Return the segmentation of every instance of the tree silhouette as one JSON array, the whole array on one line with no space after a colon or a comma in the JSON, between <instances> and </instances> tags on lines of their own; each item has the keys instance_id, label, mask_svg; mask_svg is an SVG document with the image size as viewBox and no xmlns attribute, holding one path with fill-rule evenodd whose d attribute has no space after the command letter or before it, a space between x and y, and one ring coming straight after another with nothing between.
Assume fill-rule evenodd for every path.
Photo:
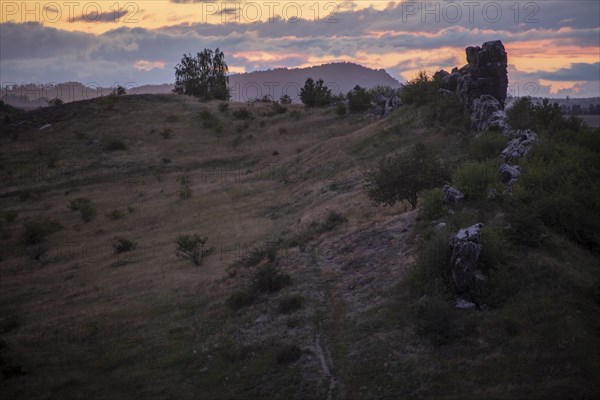
<instances>
[{"instance_id":1,"label":"tree silhouette","mask_svg":"<svg viewBox=\"0 0 600 400\"><path fill-rule=\"evenodd\" d=\"M205 49L194 57L190 54L188 55L184 54L180 64L175 67L175 71L176 78L174 92L180 94L190 95L205 100L215 99L222 100L229 100L229 92L228 87L229 79L227 75L228 71L228 67L224 58L224 53L217 48L214 52L209 49Z\"/></svg>"}]
</instances>

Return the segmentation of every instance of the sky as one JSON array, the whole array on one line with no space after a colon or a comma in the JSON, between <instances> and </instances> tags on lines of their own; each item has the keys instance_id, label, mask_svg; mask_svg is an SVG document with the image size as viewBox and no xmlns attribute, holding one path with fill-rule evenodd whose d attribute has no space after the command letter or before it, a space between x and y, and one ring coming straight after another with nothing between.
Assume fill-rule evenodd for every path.
<instances>
[{"instance_id":1,"label":"sky","mask_svg":"<svg viewBox=\"0 0 600 400\"><path fill-rule=\"evenodd\" d=\"M600 96L600 0L527 1L367 1L208 1L204 0L92 1L2 1L0 5L0 80L3 86L24 83L56 83L76 81L86 84L108 87L119 85L128 87L150 84L173 83L174 67L185 53L195 53L205 48L221 48L232 73L246 72L283 67L302 67L340 61L354 62L375 69L383 69L401 82L410 80L422 69L432 74L440 69L450 70L466 63L465 48L491 40L502 40L507 50L509 63L509 92L514 96L575 97Z\"/></svg>"}]
</instances>

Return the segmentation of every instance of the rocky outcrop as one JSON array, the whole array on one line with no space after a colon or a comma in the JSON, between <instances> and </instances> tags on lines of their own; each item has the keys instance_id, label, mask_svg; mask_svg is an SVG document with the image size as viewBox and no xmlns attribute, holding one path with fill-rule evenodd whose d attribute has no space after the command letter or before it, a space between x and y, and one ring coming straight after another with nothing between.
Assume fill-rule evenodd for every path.
<instances>
[{"instance_id":1,"label":"rocky outcrop","mask_svg":"<svg viewBox=\"0 0 600 400\"><path fill-rule=\"evenodd\" d=\"M520 158L526 155L531 149L537 141L537 137L536 133L529 129L525 130L513 131L508 132L512 136L516 137L510 141L505 149L501 153L500 157L506 162Z\"/></svg>"},{"instance_id":2,"label":"rocky outcrop","mask_svg":"<svg viewBox=\"0 0 600 400\"><path fill-rule=\"evenodd\" d=\"M446 184L444 185L442 190L443 192L443 200L444 204L449 205L454 205L458 204L464 200L464 194L458 190Z\"/></svg>"},{"instance_id":3,"label":"rocky outcrop","mask_svg":"<svg viewBox=\"0 0 600 400\"><path fill-rule=\"evenodd\" d=\"M433 78L440 84L442 89L454 92L460 99L467 113L472 115L472 129L483 130L495 126L505 126L505 114L498 112L504 110L508 84L507 64L508 64L506 51L501 41L489 41L480 46L466 48L467 65L459 69L455 67L450 74L443 70L436 73ZM495 99L497 103L490 99Z\"/></svg>"},{"instance_id":4,"label":"rocky outcrop","mask_svg":"<svg viewBox=\"0 0 600 400\"><path fill-rule=\"evenodd\" d=\"M388 89L377 94L374 100L375 106L374 104L373 113L379 116L387 116L398 108L402 105L400 92L401 93L400 89L396 89L386 88Z\"/></svg>"},{"instance_id":5,"label":"rocky outcrop","mask_svg":"<svg viewBox=\"0 0 600 400\"><path fill-rule=\"evenodd\" d=\"M501 182L510 186L517 181L520 175L520 166L512 166L508 164L503 163L499 169L499 175Z\"/></svg>"},{"instance_id":6,"label":"rocky outcrop","mask_svg":"<svg viewBox=\"0 0 600 400\"><path fill-rule=\"evenodd\" d=\"M482 247L481 242L481 230L484 224L478 223L467 228L461 229L454 235L450 239L450 245L452 252L450 263L450 269L453 283L458 294L462 294L466 292L469 284L476 274Z\"/></svg>"},{"instance_id":7,"label":"rocky outcrop","mask_svg":"<svg viewBox=\"0 0 600 400\"><path fill-rule=\"evenodd\" d=\"M495 97L487 94L473 100L473 107L471 115L471 124L472 128L478 131L495 130L502 132L509 130L509 127L507 123L507 116L500 103Z\"/></svg>"}]
</instances>

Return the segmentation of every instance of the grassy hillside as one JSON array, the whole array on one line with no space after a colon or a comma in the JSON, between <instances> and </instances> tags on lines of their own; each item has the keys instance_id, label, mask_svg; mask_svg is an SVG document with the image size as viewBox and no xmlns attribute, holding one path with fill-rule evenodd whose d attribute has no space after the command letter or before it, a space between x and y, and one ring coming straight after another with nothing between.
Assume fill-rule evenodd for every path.
<instances>
[{"instance_id":1,"label":"grassy hillside","mask_svg":"<svg viewBox=\"0 0 600 400\"><path fill-rule=\"evenodd\" d=\"M429 105L404 107L386 119L374 120L358 113L339 117L334 108L308 109L298 105L276 106L271 103L206 103L176 95L143 95L103 98L18 114L0 124L1 208L0 235L0 390L11 398L52 399L267 399L590 398L600 390L599 262L594 246L540 218L542 231L530 245L515 239L511 197L501 194L491 202L477 192L449 217L432 193L412 212L407 204L375 207L366 194L364 172L375 167L379 158L423 143L454 167L475 162L495 171L503 139L492 133L480 140L465 130L462 118ZM485 222L490 284L481 295L490 307L484 311L454 309L445 274L447 238L455 230L475 222ZM213 252L198 266L176 254L176 238L188 234L205 235ZM575 136L576 144L588 139L589 165L597 174L597 138ZM486 178L483 190L496 185L494 178ZM432 229L443 218L447 231ZM582 167L574 164L572 177Z\"/></svg>"}]
</instances>

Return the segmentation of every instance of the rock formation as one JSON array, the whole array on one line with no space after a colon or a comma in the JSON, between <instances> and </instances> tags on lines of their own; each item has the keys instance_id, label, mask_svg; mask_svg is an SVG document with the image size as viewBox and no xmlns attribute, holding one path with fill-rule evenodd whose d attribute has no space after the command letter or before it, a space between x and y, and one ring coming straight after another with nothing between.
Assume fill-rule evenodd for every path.
<instances>
[{"instance_id":1,"label":"rock formation","mask_svg":"<svg viewBox=\"0 0 600 400\"><path fill-rule=\"evenodd\" d=\"M509 134L516 137L510 141L505 149L501 153L500 157L506 162L520 158L526 155L531 149L537 141L537 137L536 133L529 129L525 130L509 131Z\"/></svg>"},{"instance_id":2,"label":"rock formation","mask_svg":"<svg viewBox=\"0 0 600 400\"><path fill-rule=\"evenodd\" d=\"M461 229L450 239L450 245L452 252L450 263L450 269L452 278L456 291L460 294L465 293L471 280L476 276L482 246L481 243L481 231L483 224L479 223L467 228Z\"/></svg>"},{"instance_id":3,"label":"rock formation","mask_svg":"<svg viewBox=\"0 0 600 400\"><path fill-rule=\"evenodd\" d=\"M444 204L449 205L455 205L461 203L464 198L464 194L458 190L448 185L444 185L442 190L443 192L443 200Z\"/></svg>"},{"instance_id":4,"label":"rock formation","mask_svg":"<svg viewBox=\"0 0 600 400\"><path fill-rule=\"evenodd\" d=\"M374 100L374 104L373 113L379 116L386 116L388 115L402 105L400 94L401 93L400 89L391 89L385 90L378 94Z\"/></svg>"},{"instance_id":5,"label":"rock formation","mask_svg":"<svg viewBox=\"0 0 600 400\"><path fill-rule=\"evenodd\" d=\"M507 56L504 46L501 41L491 41L483 44L483 46L470 47L466 48L467 65L459 69L455 67L450 74L442 69L434 75L434 79L439 82L442 89L454 92L460 99L467 113L472 114L472 129L484 130L497 125L501 130L505 124L505 115L503 111L507 93L508 82L507 65Z\"/></svg>"}]
</instances>

